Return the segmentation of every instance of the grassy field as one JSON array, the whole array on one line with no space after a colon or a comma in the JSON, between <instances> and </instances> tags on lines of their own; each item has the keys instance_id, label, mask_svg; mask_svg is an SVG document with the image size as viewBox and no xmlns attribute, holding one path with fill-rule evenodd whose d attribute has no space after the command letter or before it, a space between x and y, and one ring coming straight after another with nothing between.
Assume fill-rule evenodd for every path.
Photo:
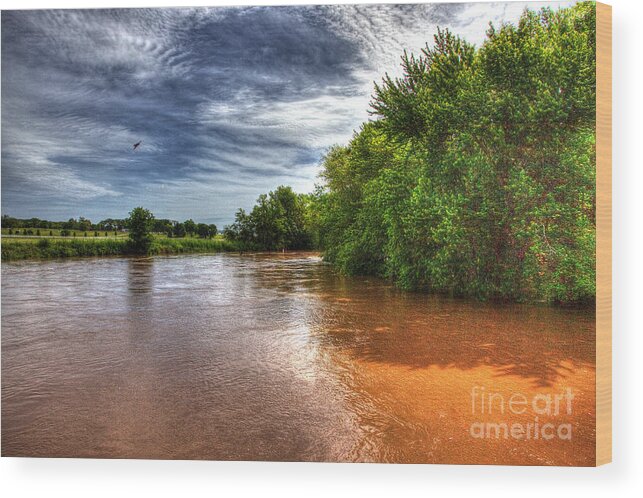
<instances>
[{"instance_id":1,"label":"grassy field","mask_svg":"<svg viewBox=\"0 0 643 498\"><path fill-rule=\"evenodd\" d=\"M37 236L28 237L2 236L1 252L2 261L10 261L30 259L49 259L73 257L129 255L133 253L127 235L119 233L117 237L113 236L91 237L62 237L58 235L37 237ZM232 251L236 251L238 246L219 235L211 239L205 239L189 237L183 238L168 238L163 235L156 235L152 247L151 254L160 254L202 253Z\"/></svg>"}]
</instances>

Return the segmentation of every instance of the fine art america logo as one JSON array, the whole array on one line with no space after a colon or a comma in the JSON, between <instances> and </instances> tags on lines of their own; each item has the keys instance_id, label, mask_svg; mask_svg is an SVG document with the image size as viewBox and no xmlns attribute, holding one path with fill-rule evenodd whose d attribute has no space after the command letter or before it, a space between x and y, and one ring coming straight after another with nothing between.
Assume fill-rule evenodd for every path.
<instances>
[{"instance_id":1,"label":"fine art america logo","mask_svg":"<svg viewBox=\"0 0 643 498\"><path fill-rule=\"evenodd\" d=\"M562 392L551 394L536 394L528 395L518 392L514 392L509 395L496 392L487 392L483 386L473 386L471 393L471 407L473 415L485 420L490 418L494 421L476 421L471 424L469 430L471 437L479 439L551 440L555 439L572 440L572 423L562 423L559 417L572 415L572 404L574 396L571 388L567 388Z\"/></svg>"}]
</instances>

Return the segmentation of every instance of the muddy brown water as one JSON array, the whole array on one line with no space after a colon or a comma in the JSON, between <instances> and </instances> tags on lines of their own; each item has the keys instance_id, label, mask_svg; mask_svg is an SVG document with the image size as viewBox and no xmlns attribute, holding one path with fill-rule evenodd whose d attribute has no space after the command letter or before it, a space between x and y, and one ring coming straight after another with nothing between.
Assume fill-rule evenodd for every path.
<instances>
[{"instance_id":1,"label":"muddy brown water","mask_svg":"<svg viewBox=\"0 0 643 498\"><path fill-rule=\"evenodd\" d=\"M537 306L489 304L403 292L378 279L339 276L314 254L275 255L205 255L135 259L118 258L12 263L2 263L2 456L106 457L238 460L477 463L591 465L595 457L595 372L594 311Z\"/></svg>"}]
</instances>

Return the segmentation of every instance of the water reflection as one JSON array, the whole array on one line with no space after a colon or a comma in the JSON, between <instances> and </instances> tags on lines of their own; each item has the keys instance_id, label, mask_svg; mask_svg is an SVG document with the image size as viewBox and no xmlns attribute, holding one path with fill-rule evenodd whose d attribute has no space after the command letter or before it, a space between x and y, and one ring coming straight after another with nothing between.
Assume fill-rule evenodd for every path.
<instances>
[{"instance_id":1,"label":"water reflection","mask_svg":"<svg viewBox=\"0 0 643 498\"><path fill-rule=\"evenodd\" d=\"M150 307L152 303L154 286L154 258L142 258L140 259L131 259L127 260L127 300L129 311L132 316L145 319L146 312Z\"/></svg>"},{"instance_id":2,"label":"water reflection","mask_svg":"<svg viewBox=\"0 0 643 498\"><path fill-rule=\"evenodd\" d=\"M592 464L594 453L594 313L534 306L480 304L400 292L380 280L339 276L312 254L228 255L133 259L110 259L2 265L2 393L3 455L26 455L234 459L550 464ZM573 414L558 417L574 426L573 441L539 441L472 440L468 427L479 418L495 420L491 415L471 413L471 390L475 385L503 393L548 394L572 387L576 395ZM518 422L529 422L527 415L515 417Z\"/></svg>"},{"instance_id":3,"label":"water reflection","mask_svg":"<svg viewBox=\"0 0 643 498\"><path fill-rule=\"evenodd\" d=\"M487 305L441 299L407 298L391 295L387 289L378 289L377 285L357 297L348 291L342 301L331 297L331 305L320 308L322 315L315 323L320 326L316 329L323 341L350 352L362 360L420 368L434 365L444 368L470 369L483 365L495 367L500 374L514 374L530 379L538 386L550 386L571 368L592 364L594 355L592 313L515 305Z\"/></svg>"},{"instance_id":4,"label":"water reflection","mask_svg":"<svg viewBox=\"0 0 643 498\"><path fill-rule=\"evenodd\" d=\"M134 296L142 294L150 294L153 289L153 278L154 258L142 258L140 259L131 259L127 260L128 269L127 272L127 287L131 295Z\"/></svg>"}]
</instances>

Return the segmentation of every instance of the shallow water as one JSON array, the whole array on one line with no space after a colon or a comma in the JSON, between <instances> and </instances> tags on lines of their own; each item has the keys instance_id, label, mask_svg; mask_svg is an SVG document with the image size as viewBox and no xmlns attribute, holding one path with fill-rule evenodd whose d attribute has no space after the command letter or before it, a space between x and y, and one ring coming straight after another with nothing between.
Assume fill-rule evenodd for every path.
<instances>
[{"instance_id":1,"label":"shallow water","mask_svg":"<svg viewBox=\"0 0 643 498\"><path fill-rule=\"evenodd\" d=\"M402 292L377 279L341 277L311 254L245 255L222 254L141 259L92 259L2 264L2 456L108 457L249 460L355 461L591 465L594 460L595 414L594 312L537 306L485 304Z\"/></svg>"}]
</instances>

